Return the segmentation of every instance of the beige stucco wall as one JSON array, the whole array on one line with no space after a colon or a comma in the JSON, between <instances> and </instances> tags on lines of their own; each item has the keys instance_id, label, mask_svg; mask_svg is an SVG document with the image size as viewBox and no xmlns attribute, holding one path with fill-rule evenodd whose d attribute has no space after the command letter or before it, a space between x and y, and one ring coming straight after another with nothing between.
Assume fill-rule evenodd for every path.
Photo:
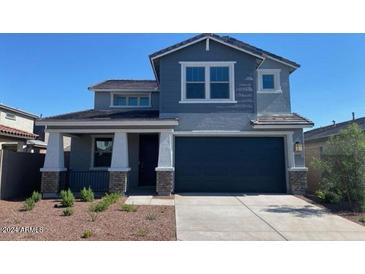
<instances>
[{"instance_id":1,"label":"beige stucco wall","mask_svg":"<svg viewBox=\"0 0 365 274\"><path fill-rule=\"evenodd\" d=\"M14 112L6 110L1 109L0 112L0 124L10 127L28 132L33 132L34 123L34 119L26 117ZM15 115L16 116L15 120L10 119L6 118L6 113L10 113Z\"/></svg>"},{"instance_id":2,"label":"beige stucco wall","mask_svg":"<svg viewBox=\"0 0 365 274\"><path fill-rule=\"evenodd\" d=\"M320 178L320 174L319 170L314 167L312 163L313 159L315 158L320 159L320 153L321 147L325 147L326 141L324 140L320 140L322 141L312 142L305 142L305 164L307 168L308 166L308 176L307 174L308 190L310 192L314 192L318 189L319 185Z\"/></svg>"}]
</instances>

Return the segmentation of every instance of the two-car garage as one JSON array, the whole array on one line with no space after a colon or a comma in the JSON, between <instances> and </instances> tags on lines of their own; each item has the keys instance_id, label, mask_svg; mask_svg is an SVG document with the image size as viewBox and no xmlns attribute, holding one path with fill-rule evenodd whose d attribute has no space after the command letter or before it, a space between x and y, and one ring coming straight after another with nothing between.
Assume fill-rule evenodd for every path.
<instances>
[{"instance_id":1,"label":"two-car garage","mask_svg":"<svg viewBox=\"0 0 365 274\"><path fill-rule=\"evenodd\" d=\"M175 139L175 192L221 192L230 193L234 192L249 193L286 193L286 183L284 137L185 137L177 136Z\"/></svg>"}]
</instances>

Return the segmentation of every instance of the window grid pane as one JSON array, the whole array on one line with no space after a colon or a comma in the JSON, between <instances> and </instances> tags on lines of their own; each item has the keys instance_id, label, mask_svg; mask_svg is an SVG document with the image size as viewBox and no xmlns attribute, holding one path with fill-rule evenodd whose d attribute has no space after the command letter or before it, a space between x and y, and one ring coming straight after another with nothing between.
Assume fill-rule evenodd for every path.
<instances>
[{"instance_id":1,"label":"window grid pane","mask_svg":"<svg viewBox=\"0 0 365 274\"><path fill-rule=\"evenodd\" d=\"M139 101L139 105L142 106L149 106L149 97L140 97Z\"/></svg>"},{"instance_id":2,"label":"window grid pane","mask_svg":"<svg viewBox=\"0 0 365 274\"><path fill-rule=\"evenodd\" d=\"M186 81L189 82L204 82L205 80L205 68L203 67L187 67L186 70Z\"/></svg>"},{"instance_id":3,"label":"window grid pane","mask_svg":"<svg viewBox=\"0 0 365 274\"><path fill-rule=\"evenodd\" d=\"M126 104L126 98L125 96L115 95L114 96L114 105L119 106L125 106Z\"/></svg>"},{"instance_id":4,"label":"window grid pane","mask_svg":"<svg viewBox=\"0 0 365 274\"><path fill-rule=\"evenodd\" d=\"M211 67L210 70L210 78L211 82L229 82L229 68L227 67Z\"/></svg>"},{"instance_id":5,"label":"window grid pane","mask_svg":"<svg viewBox=\"0 0 365 274\"><path fill-rule=\"evenodd\" d=\"M272 74L265 74L263 75L262 76L262 83L263 89L274 89L274 75Z\"/></svg>"}]
</instances>

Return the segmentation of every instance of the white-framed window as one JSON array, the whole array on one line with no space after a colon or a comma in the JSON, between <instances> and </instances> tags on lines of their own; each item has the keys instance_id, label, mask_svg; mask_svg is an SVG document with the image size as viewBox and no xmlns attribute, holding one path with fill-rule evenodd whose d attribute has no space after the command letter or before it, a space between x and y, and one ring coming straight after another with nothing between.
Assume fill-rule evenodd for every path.
<instances>
[{"instance_id":1,"label":"white-framed window","mask_svg":"<svg viewBox=\"0 0 365 274\"><path fill-rule=\"evenodd\" d=\"M140 107L142 108L151 106L151 95L150 93L138 94L130 94L112 93L111 96L111 107L132 108Z\"/></svg>"},{"instance_id":2,"label":"white-framed window","mask_svg":"<svg viewBox=\"0 0 365 274\"><path fill-rule=\"evenodd\" d=\"M181 99L180 103L235 103L234 70L234 66L235 62L180 62L181 66Z\"/></svg>"},{"instance_id":3,"label":"white-framed window","mask_svg":"<svg viewBox=\"0 0 365 274\"><path fill-rule=\"evenodd\" d=\"M91 161L91 169L104 169L110 167L111 163L112 154L113 142L113 137L108 135L109 136L92 136Z\"/></svg>"},{"instance_id":4,"label":"white-framed window","mask_svg":"<svg viewBox=\"0 0 365 274\"><path fill-rule=\"evenodd\" d=\"M281 88L280 79L280 69L259 69L258 72L258 93L280 93L282 92Z\"/></svg>"},{"instance_id":5,"label":"white-framed window","mask_svg":"<svg viewBox=\"0 0 365 274\"><path fill-rule=\"evenodd\" d=\"M16 115L12 113L6 112L5 114L5 118L11 120L16 120Z\"/></svg>"}]
</instances>

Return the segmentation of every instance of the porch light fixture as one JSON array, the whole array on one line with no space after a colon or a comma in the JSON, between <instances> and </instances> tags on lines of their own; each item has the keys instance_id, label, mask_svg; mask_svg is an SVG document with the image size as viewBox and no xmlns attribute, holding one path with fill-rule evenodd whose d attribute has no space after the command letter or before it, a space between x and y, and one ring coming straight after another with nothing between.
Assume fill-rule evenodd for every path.
<instances>
[{"instance_id":1,"label":"porch light fixture","mask_svg":"<svg viewBox=\"0 0 365 274\"><path fill-rule=\"evenodd\" d=\"M296 142L294 145L294 151L297 152L302 152L303 150L303 144L299 142Z\"/></svg>"}]
</instances>

